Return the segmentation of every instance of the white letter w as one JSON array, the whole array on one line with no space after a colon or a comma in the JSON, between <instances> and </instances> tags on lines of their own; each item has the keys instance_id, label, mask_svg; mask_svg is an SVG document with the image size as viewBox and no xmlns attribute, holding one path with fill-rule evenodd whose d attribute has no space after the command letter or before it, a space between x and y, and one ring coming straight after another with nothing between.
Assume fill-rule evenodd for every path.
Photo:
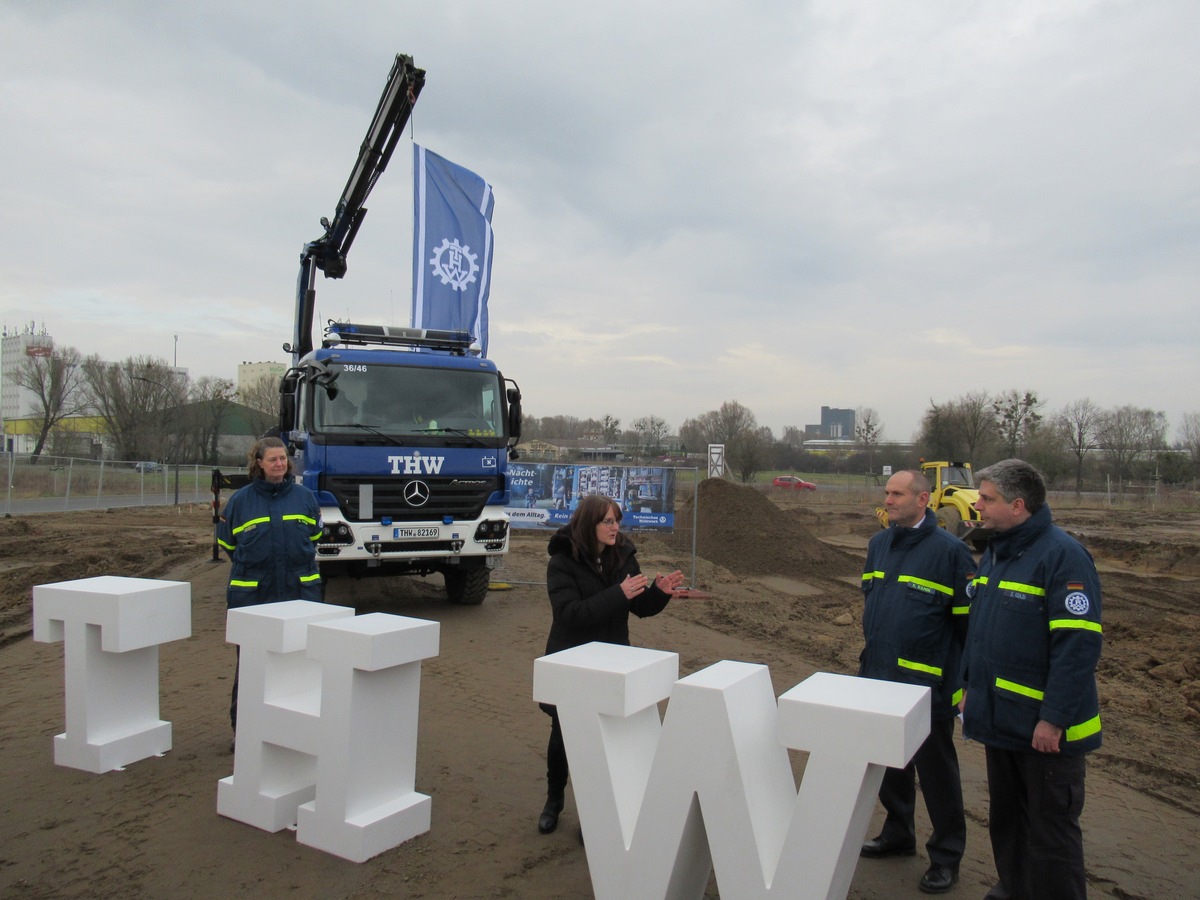
<instances>
[{"instance_id":1,"label":"white letter w","mask_svg":"<svg viewBox=\"0 0 1200 900\"><path fill-rule=\"evenodd\" d=\"M593 889L597 898L701 898L714 867L723 898L833 898L847 895L885 766L904 767L929 731L929 690L924 688L819 672L775 700L767 667L725 660L678 681L678 656L672 653L595 643L543 657L535 662L534 700L557 706L572 774L574 793L584 833ZM810 752L801 788L796 790L788 748ZM671 697L661 724L656 704Z\"/></svg>"}]
</instances>

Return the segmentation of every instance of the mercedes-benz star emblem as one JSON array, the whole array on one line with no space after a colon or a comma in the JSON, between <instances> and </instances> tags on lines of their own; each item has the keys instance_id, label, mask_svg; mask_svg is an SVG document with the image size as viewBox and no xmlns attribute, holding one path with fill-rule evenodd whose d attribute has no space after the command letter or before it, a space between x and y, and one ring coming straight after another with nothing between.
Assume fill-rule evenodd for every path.
<instances>
[{"instance_id":1,"label":"mercedes-benz star emblem","mask_svg":"<svg viewBox=\"0 0 1200 900\"><path fill-rule=\"evenodd\" d=\"M403 497L410 507L419 507L424 505L430 499L430 490L427 484L422 481L415 480L406 484L403 490Z\"/></svg>"}]
</instances>

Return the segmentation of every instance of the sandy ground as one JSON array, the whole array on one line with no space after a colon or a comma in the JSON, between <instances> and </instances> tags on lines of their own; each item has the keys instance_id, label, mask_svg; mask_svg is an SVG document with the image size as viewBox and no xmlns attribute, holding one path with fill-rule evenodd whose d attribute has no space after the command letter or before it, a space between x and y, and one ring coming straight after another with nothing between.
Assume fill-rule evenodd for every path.
<instances>
[{"instance_id":1,"label":"sandy ground","mask_svg":"<svg viewBox=\"0 0 1200 900\"><path fill-rule=\"evenodd\" d=\"M549 616L544 590L545 535L519 532L503 576L510 588L493 591L481 607L459 608L443 602L440 577L330 583L328 601L440 621L441 654L424 664L416 787L433 799L432 830L359 866L298 844L291 831L269 834L215 814L216 782L232 772L227 713L234 650L223 642L225 563L211 563L211 511L199 506L0 519L0 897L591 897L591 887L570 798L558 833L541 837L534 826L543 797L543 750L549 722L531 701L532 661L542 652ZM1092 548L1102 568L1106 643L1100 671L1105 747L1091 756L1084 823L1091 896L1150 899L1198 896L1200 828L1200 516L1193 512L1120 512L1074 509L1056 504L1056 518ZM682 675L727 658L766 663L778 695L815 671L853 672L860 647L858 572L873 524L873 497L817 492L793 500L713 481L700 490L695 586L713 592L714 600L675 601L661 616L632 624L635 644L679 652ZM62 645L31 641L29 586L99 574L134 575L188 581L192 584L193 636L160 649L161 717L174 723L172 752L97 776L53 765L52 738L64 728ZM961 878L950 897L981 897L994 874L986 832L987 804L982 749L965 742L960 745L970 829ZM860 862L850 894L854 898L920 897L915 885L928 863L922 852L917 858ZM689 530L664 540L639 540L644 569L691 568Z\"/></svg>"}]
</instances>

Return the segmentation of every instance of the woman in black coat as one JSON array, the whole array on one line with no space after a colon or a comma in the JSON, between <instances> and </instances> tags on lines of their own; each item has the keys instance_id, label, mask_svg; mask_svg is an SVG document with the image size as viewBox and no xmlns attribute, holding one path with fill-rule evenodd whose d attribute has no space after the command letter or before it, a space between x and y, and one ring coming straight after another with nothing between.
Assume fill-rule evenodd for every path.
<instances>
[{"instance_id":1,"label":"woman in black coat","mask_svg":"<svg viewBox=\"0 0 1200 900\"><path fill-rule=\"evenodd\" d=\"M619 530L622 514L617 502L603 495L583 496L569 523L554 534L548 544L547 588L552 609L552 622L545 653L549 654L594 641L629 645L628 613L649 618L662 611L684 580L680 570L651 579L641 573L634 544ZM543 835L555 831L563 805L569 770L560 724L555 707L543 704L541 708L553 719L547 754L548 797L537 825Z\"/></svg>"}]
</instances>

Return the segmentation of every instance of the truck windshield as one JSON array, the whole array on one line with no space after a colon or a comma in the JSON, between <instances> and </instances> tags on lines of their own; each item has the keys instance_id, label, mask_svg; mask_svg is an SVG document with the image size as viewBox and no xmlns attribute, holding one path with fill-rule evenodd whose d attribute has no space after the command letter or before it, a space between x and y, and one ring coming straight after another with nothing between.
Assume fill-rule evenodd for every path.
<instances>
[{"instance_id":1,"label":"truck windshield","mask_svg":"<svg viewBox=\"0 0 1200 900\"><path fill-rule=\"evenodd\" d=\"M495 373L433 368L345 364L337 380L338 395L331 399L321 390L314 392L314 430L330 434L360 434L364 431L393 436L432 436L461 433L476 437L495 437L503 434L503 418L500 406L499 379Z\"/></svg>"},{"instance_id":2,"label":"truck windshield","mask_svg":"<svg viewBox=\"0 0 1200 900\"><path fill-rule=\"evenodd\" d=\"M944 468L942 475L943 485L950 485L961 486L970 488L974 486L971 471L963 467L957 467L952 466Z\"/></svg>"}]
</instances>

